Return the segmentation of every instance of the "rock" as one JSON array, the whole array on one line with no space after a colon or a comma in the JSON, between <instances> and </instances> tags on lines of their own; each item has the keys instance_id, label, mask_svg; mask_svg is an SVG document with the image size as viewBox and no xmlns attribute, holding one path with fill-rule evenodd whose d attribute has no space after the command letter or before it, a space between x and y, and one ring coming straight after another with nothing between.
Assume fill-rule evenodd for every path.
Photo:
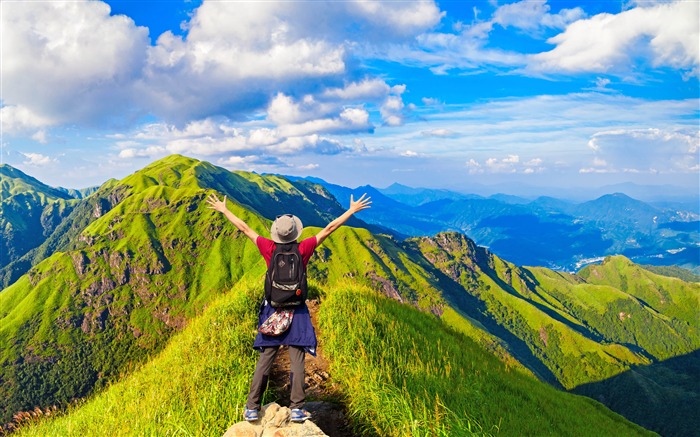
<instances>
[{"instance_id":1,"label":"rock","mask_svg":"<svg viewBox=\"0 0 700 437\"><path fill-rule=\"evenodd\" d=\"M223 437L329 437L321 429L310 420L300 423L295 423L290 421L291 410L286 407L282 407L276 403L273 403L263 406L259 414L259 420L255 422L248 422L244 421L236 423L227 430Z\"/></svg>"},{"instance_id":2,"label":"rock","mask_svg":"<svg viewBox=\"0 0 700 437\"><path fill-rule=\"evenodd\" d=\"M237 423L228 429L224 435L224 437L258 437L259 435L256 430L256 427L248 422L244 421Z\"/></svg>"}]
</instances>

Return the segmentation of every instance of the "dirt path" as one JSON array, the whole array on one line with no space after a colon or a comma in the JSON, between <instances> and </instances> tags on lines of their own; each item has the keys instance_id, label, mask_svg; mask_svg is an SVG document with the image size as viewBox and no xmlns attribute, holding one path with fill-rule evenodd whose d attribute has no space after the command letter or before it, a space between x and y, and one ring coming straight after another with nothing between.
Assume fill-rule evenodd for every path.
<instances>
[{"instance_id":1,"label":"dirt path","mask_svg":"<svg viewBox=\"0 0 700 437\"><path fill-rule=\"evenodd\" d=\"M312 421L331 437L356 437L358 434L353 433L348 424L341 395L337 385L332 380L329 370L329 364L323 353L323 345L318 345L316 358L307 354L305 360L305 376L306 408L312 415ZM286 346L283 346L277 356L270 375L270 385L278 394L279 398L278 403L284 406L289 406L290 387L289 382L290 361ZM307 303L315 330L318 338L322 337L320 336L317 320L320 303L316 300L311 300Z\"/></svg>"}]
</instances>

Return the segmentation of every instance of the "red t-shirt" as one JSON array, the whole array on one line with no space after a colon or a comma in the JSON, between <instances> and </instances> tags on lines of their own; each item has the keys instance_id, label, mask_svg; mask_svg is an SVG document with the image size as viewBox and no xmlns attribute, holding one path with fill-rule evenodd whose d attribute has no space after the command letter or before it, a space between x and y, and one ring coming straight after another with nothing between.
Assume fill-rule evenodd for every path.
<instances>
[{"instance_id":1,"label":"red t-shirt","mask_svg":"<svg viewBox=\"0 0 700 437\"><path fill-rule=\"evenodd\" d=\"M261 254L264 258L268 267L273 253L276 247L276 243L270 239L260 236L258 236L256 240L256 244ZM312 236L303 240L299 244L299 250L305 267L307 265L315 249L317 242L316 236Z\"/></svg>"}]
</instances>

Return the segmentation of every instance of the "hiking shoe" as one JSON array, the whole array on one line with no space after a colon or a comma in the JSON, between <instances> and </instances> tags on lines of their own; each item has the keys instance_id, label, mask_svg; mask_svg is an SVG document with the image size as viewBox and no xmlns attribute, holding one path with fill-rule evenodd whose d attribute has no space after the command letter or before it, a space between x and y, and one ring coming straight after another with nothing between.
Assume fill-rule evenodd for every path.
<instances>
[{"instance_id":1,"label":"hiking shoe","mask_svg":"<svg viewBox=\"0 0 700 437\"><path fill-rule=\"evenodd\" d=\"M246 421L250 422L257 421L258 419L258 410L256 409L247 409L247 407L244 411L244 417Z\"/></svg>"},{"instance_id":2,"label":"hiking shoe","mask_svg":"<svg viewBox=\"0 0 700 437\"><path fill-rule=\"evenodd\" d=\"M309 412L303 409L292 409L291 411L291 415L290 420L293 422L303 422L311 417L311 416Z\"/></svg>"}]
</instances>

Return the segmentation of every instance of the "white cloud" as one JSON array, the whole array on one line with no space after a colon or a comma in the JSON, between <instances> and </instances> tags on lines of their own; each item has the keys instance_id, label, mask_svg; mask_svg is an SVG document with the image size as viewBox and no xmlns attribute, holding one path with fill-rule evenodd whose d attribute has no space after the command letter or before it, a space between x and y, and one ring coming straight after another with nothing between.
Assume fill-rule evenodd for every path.
<instances>
[{"instance_id":1,"label":"white cloud","mask_svg":"<svg viewBox=\"0 0 700 437\"><path fill-rule=\"evenodd\" d=\"M244 125L234 125L231 121L209 119L194 121L181 128L164 123L150 124L115 142L119 158L126 159L146 157L154 158L173 153L202 157L206 159L213 157L247 157L248 161L254 156L265 156L270 158L295 154L313 154L330 155L347 152L362 151L363 147L347 145L331 136L321 134L341 134L358 131L368 132L368 114L363 110L355 108L346 108L337 118L313 120L298 124L285 125L274 128L258 127L254 124Z\"/></svg>"},{"instance_id":2,"label":"white cloud","mask_svg":"<svg viewBox=\"0 0 700 437\"><path fill-rule=\"evenodd\" d=\"M484 172L484 171L480 163L476 160L472 158L470 158L465 164L468 169L469 174L479 174Z\"/></svg>"},{"instance_id":3,"label":"white cloud","mask_svg":"<svg viewBox=\"0 0 700 437\"><path fill-rule=\"evenodd\" d=\"M379 100L389 94L390 88L383 80L377 79L366 79L360 82L352 82L341 88L329 88L323 92L322 97L326 98L339 99L345 101L370 100Z\"/></svg>"},{"instance_id":4,"label":"white cloud","mask_svg":"<svg viewBox=\"0 0 700 437\"><path fill-rule=\"evenodd\" d=\"M31 166L39 167L43 167L51 164L57 162L57 159L41 154L37 153L21 153L26 159L23 164Z\"/></svg>"},{"instance_id":5,"label":"white cloud","mask_svg":"<svg viewBox=\"0 0 700 437\"><path fill-rule=\"evenodd\" d=\"M413 2L389 2L378 0L374 0L366 1L358 0L353 2L349 2L351 10L355 8L374 26L379 29L389 28L396 34L403 36L410 36L433 27L438 24L445 13L440 11L433 1L425 0L421 0Z\"/></svg>"},{"instance_id":6,"label":"white cloud","mask_svg":"<svg viewBox=\"0 0 700 437\"><path fill-rule=\"evenodd\" d=\"M160 146L150 146L143 148L138 148L128 147L124 148L118 153L118 157L122 159L143 158L152 158L161 157L167 155L167 152L165 148Z\"/></svg>"},{"instance_id":7,"label":"white cloud","mask_svg":"<svg viewBox=\"0 0 700 437\"><path fill-rule=\"evenodd\" d=\"M47 144L48 140L47 135L45 130L42 130L38 131L30 137L34 140L38 142L41 144Z\"/></svg>"},{"instance_id":8,"label":"white cloud","mask_svg":"<svg viewBox=\"0 0 700 437\"><path fill-rule=\"evenodd\" d=\"M441 128L443 129L435 129L427 131L422 131L422 135L426 136L439 137L445 138L454 137L458 136L457 132L447 129Z\"/></svg>"},{"instance_id":9,"label":"white cloud","mask_svg":"<svg viewBox=\"0 0 700 437\"><path fill-rule=\"evenodd\" d=\"M666 173L692 173L697 172L697 165L700 160L700 131L681 131L652 128L645 129L620 129L597 132L591 138L588 145L595 153L593 160L593 168L613 172L623 171L627 172Z\"/></svg>"},{"instance_id":10,"label":"white cloud","mask_svg":"<svg viewBox=\"0 0 700 437\"><path fill-rule=\"evenodd\" d=\"M428 67L435 75L446 75L452 70L478 70L485 66L492 66L502 68L513 68L526 66L528 56L514 51L488 46L488 36L494 26L490 21L483 23L478 23L465 27L458 33L444 33L436 32L423 34L416 38L416 47L402 46L392 46L384 52L378 53L376 56L413 66Z\"/></svg>"},{"instance_id":11,"label":"white cloud","mask_svg":"<svg viewBox=\"0 0 700 437\"><path fill-rule=\"evenodd\" d=\"M520 159L518 155L508 155L506 158L502 159L502 162L508 164L516 164L520 162Z\"/></svg>"},{"instance_id":12,"label":"white cloud","mask_svg":"<svg viewBox=\"0 0 700 437\"><path fill-rule=\"evenodd\" d=\"M700 56L700 23L699 19L700 7L697 1L680 1L669 4L656 4L650 7L639 7L616 14L599 14L588 19L577 21L569 25L564 32L547 41L556 46L553 50L531 56L530 70L535 71L571 73L585 72L625 74L633 70L635 65L640 59L649 62L655 67L670 67L692 72L696 75Z\"/></svg>"},{"instance_id":13,"label":"white cloud","mask_svg":"<svg viewBox=\"0 0 700 437\"><path fill-rule=\"evenodd\" d=\"M241 170L261 172L274 172L290 168L290 165L276 157L252 155L242 156L235 156L235 155L217 159L216 164L232 170Z\"/></svg>"},{"instance_id":14,"label":"white cloud","mask_svg":"<svg viewBox=\"0 0 700 437\"><path fill-rule=\"evenodd\" d=\"M366 110L358 108L345 108L340 115L340 119L349 122L353 126L359 126L366 130L369 126L369 114Z\"/></svg>"},{"instance_id":15,"label":"white cloud","mask_svg":"<svg viewBox=\"0 0 700 437\"><path fill-rule=\"evenodd\" d=\"M3 100L5 105L14 106L33 114L33 124L45 125L76 122L93 123L127 119L133 115L134 83L138 78L145 62L148 45L148 29L137 27L131 19L124 16L110 16L110 7L102 2L52 2L15 2L3 3L1 16L3 73Z\"/></svg>"},{"instance_id":16,"label":"white cloud","mask_svg":"<svg viewBox=\"0 0 700 437\"><path fill-rule=\"evenodd\" d=\"M556 14L549 14L550 7L545 0L528 0L507 4L499 7L493 14L492 21L504 27L512 26L527 32L537 32L544 28L553 28L564 29L567 25L584 17L585 15L584 11L579 7L572 9L563 9Z\"/></svg>"},{"instance_id":17,"label":"white cloud","mask_svg":"<svg viewBox=\"0 0 700 437\"><path fill-rule=\"evenodd\" d=\"M173 119L204 118L215 113L231 116L264 106L275 93L317 93L316 104L321 96L343 99L356 99L368 94L386 94L384 81L369 78L340 90L331 85L354 75L357 65L348 63L357 47L368 44L407 40L436 25L442 15L433 1L403 2L361 1L335 2L229 2L205 1L194 13L188 25L188 35L183 39L168 33L160 36L156 47L151 50L147 81L157 112ZM273 113L272 117L301 116L305 108L298 108L302 113L287 112L296 108L280 107L280 113ZM288 122L301 120L283 119Z\"/></svg>"},{"instance_id":18,"label":"white cloud","mask_svg":"<svg viewBox=\"0 0 700 437\"><path fill-rule=\"evenodd\" d=\"M510 154L503 158L491 157L486 159L483 164L471 157L465 164L470 174L483 174L487 173L496 174L510 174L519 173L528 175L542 172L546 169L540 165L544 162L539 158L534 158L522 163L519 155Z\"/></svg>"},{"instance_id":19,"label":"white cloud","mask_svg":"<svg viewBox=\"0 0 700 437\"><path fill-rule=\"evenodd\" d=\"M321 136L316 134L311 135L290 137L278 144L274 145L274 149L268 147L268 150L277 154L286 155L299 154L303 152L309 152L324 155L333 155L353 150L351 148L343 144L339 141L331 138Z\"/></svg>"},{"instance_id":20,"label":"white cloud","mask_svg":"<svg viewBox=\"0 0 700 437\"><path fill-rule=\"evenodd\" d=\"M690 171L699 160L697 154L697 108L700 103L699 99L657 101L606 93L576 93L567 95L544 95L533 97L496 99L464 105L448 105L438 111L422 112L420 124L430 128L416 136L415 124L398 127L391 133L378 130L375 138L366 139L370 148L380 145L387 150L411 150L429 159L444 159L448 162L465 162L467 171L471 174L495 173L495 169L506 175L513 167L518 174L529 168L528 172L553 174L576 172L581 168L603 169L649 168L652 161L657 161L656 168L674 172ZM428 132L456 132L460 134L448 141L436 141ZM648 132L648 126L654 126L658 133ZM637 164L636 159L645 159L645 165Z\"/></svg>"},{"instance_id":21,"label":"white cloud","mask_svg":"<svg viewBox=\"0 0 700 437\"><path fill-rule=\"evenodd\" d=\"M396 94L388 96L380 108L380 113L385 124L389 126L399 126L403 124L404 116L404 103L401 94L405 90L405 86L403 87L395 87L392 89Z\"/></svg>"},{"instance_id":22,"label":"white cloud","mask_svg":"<svg viewBox=\"0 0 700 437\"><path fill-rule=\"evenodd\" d=\"M421 100L422 103L427 106L433 106L440 105L441 103L439 99L427 97L423 97Z\"/></svg>"},{"instance_id":23,"label":"white cloud","mask_svg":"<svg viewBox=\"0 0 700 437\"><path fill-rule=\"evenodd\" d=\"M418 156L418 153L415 152L410 150L407 150L402 152L401 151L400 155L406 157L414 157Z\"/></svg>"},{"instance_id":24,"label":"white cloud","mask_svg":"<svg viewBox=\"0 0 700 437\"><path fill-rule=\"evenodd\" d=\"M80 125L109 124L129 125L148 113L183 126L192 120L221 116L236 116L265 108L277 93L316 96L302 111L326 104L325 100L344 100L381 99L391 92L383 80L368 77L356 83L348 79L360 76L361 63L355 62L355 52L365 45L407 41L438 24L443 14L432 0L409 2L358 1L336 2L225 2L206 0L192 13L184 38L165 31L151 47L147 28L137 26L127 16L111 15L109 5L99 1L11 2L3 5L2 23L3 41L2 49L4 90L3 105L33 114L32 119L9 117L9 109L3 109L3 127L12 120L13 129L22 120L31 127L76 123ZM325 110L320 107L310 119L319 118ZM337 88L340 81L348 84L343 88Z\"/></svg>"},{"instance_id":25,"label":"white cloud","mask_svg":"<svg viewBox=\"0 0 700 437\"><path fill-rule=\"evenodd\" d=\"M47 117L37 114L25 106L4 106L0 108L0 121L3 131L8 133L15 134L31 131L35 131L36 129L50 126L56 122Z\"/></svg>"},{"instance_id":26,"label":"white cloud","mask_svg":"<svg viewBox=\"0 0 700 437\"><path fill-rule=\"evenodd\" d=\"M417 37L414 44L407 44L375 47L367 55L409 65L428 68L436 75L450 74L453 70L479 73L494 69L522 75L538 76L554 74L606 73L630 80L633 76L636 80L651 68L671 68L679 70L684 78L697 76L700 53L699 42L699 5L698 1L641 2L635 7L616 14L602 13L589 18L581 8L563 9L552 15L546 1L527 0L503 5L497 8L491 17L468 24L458 23L452 32L427 32ZM502 26L507 32L512 28L526 33L533 38L543 38L561 29L565 30L546 40L556 48L540 53L524 53L502 46L491 38L495 26Z\"/></svg>"}]
</instances>

